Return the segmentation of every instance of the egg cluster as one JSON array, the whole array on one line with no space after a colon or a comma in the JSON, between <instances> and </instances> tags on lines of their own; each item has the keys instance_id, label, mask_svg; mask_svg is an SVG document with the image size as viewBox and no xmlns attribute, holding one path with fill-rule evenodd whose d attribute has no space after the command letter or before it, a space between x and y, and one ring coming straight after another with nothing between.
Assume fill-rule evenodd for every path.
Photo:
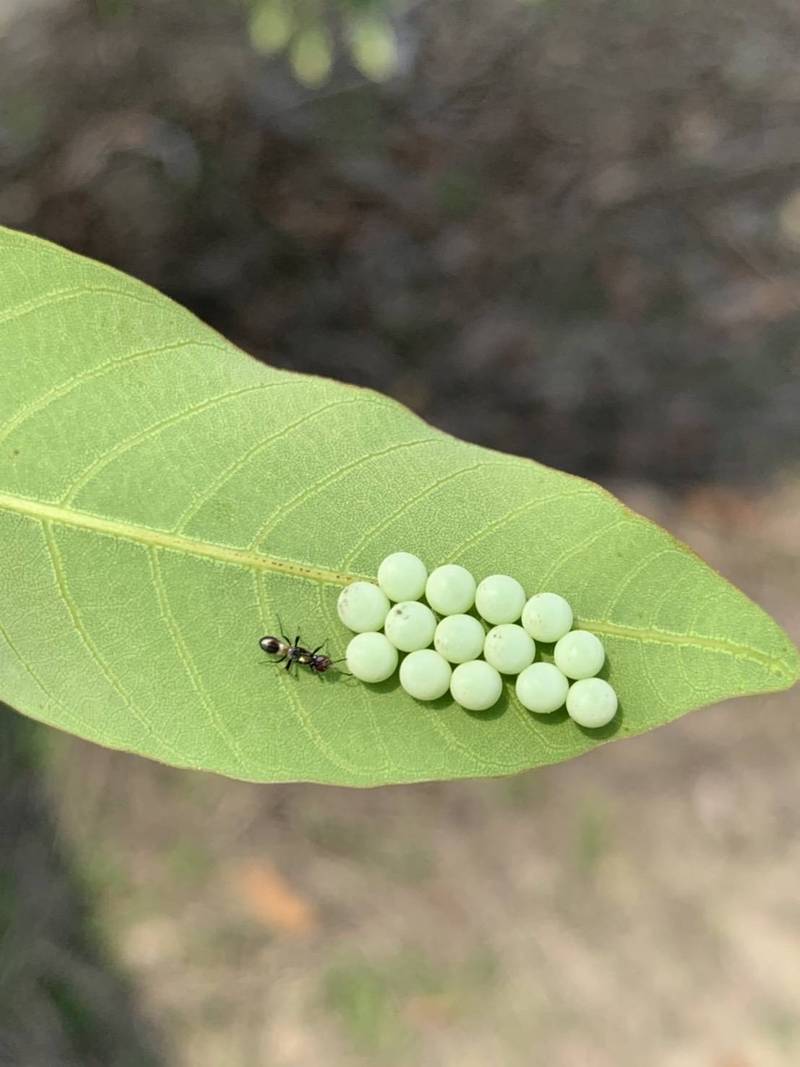
<instances>
[{"instance_id":1,"label":"egg cluster","mask_svg":"<svg viewBox=\"0 0 800 1067\"><path fill-rule=\"evenodd\" d=\"M534 713L549 714L565 705L570 718L584 727L599 728L612 720L618 708L615 690L597 676L606 658L602 642L591 632L573 628L573 612L568 602L557 593L540 592L528 597L520 583L508 575L492 575L477 583L468 569L452 563L438 567L429 574L421 559L404 551L387 556L378 568L377 582L355 581L343 589L336 604L340 620L355 634L345 651L348 668L355 677L370 684L387 680L398 668L401 687L418 701L433 701L449 691L456 703L473 712L491 709L502 693L502 675L516 676L515 691L521 704ZM553 662L535 661L538 643L552 645Z\"/></svg>"}]
</instances>

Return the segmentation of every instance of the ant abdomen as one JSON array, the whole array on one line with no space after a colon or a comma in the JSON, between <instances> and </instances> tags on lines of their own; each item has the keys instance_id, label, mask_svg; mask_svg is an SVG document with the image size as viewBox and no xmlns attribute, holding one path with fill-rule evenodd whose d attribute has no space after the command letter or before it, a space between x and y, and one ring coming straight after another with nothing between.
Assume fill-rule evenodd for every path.
<instances>
[{"instance_id":1,"label":"ant abdomen","mask_svg":"<svg viewBox=\"0 0 800 1067\"><path fill-rule=\"evenodd\" d=\"M267 653L274 654L284 650L284 643L274 636L265 636L260 639L259 644L262 650Z\"/></svg>"}]
</instances>

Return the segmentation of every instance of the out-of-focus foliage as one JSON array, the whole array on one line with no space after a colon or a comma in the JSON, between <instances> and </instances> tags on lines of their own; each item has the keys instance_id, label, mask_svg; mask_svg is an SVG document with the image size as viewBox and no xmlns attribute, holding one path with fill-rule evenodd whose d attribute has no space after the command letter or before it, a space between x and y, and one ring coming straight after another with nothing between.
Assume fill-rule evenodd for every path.
<instances>
[{"instance_id":1,"label":"out-of-focus foliage","mask_svg":"<svg viewBox=\"0 0 800 1067\"><path fill-rule=\"evenodd\" d=\"M337 45L347 50L355 67L366 77L377 82L389 79L401 68L401 54L393 15L406 6L397 0L337 0L332 6L323 0L249 0L249 34L254 47L267 56L286 50L294 74L303 85L316 88L326 82L333 66Z\"/></svg>"},{"instance_id":2,"label":"out-of-focus foliage","mask_svg":"<svg viewBox=\"0 0 800 1067\"><path fill-rule=\"evenodd\" d=\"M440 0L350 9L330 1L322 24L333 49L330 76L317 89L300 84L290 64L294 21L260 25L271 53L255 48L250 33L256 8L242 1L8 0L0 8L0 221L111 263L169 293L246 349L271 363L381 388L441 428L478 443L525 455L599 480L638 479L674 486L709 481L760 483L800 453L798 334L800 330L800 78L800 6L780 0L627 3L620 0ZM388 81L371 81L355 68L344 26L351 14L391 19L402 63Z\"/></svg>"}]
</instances>

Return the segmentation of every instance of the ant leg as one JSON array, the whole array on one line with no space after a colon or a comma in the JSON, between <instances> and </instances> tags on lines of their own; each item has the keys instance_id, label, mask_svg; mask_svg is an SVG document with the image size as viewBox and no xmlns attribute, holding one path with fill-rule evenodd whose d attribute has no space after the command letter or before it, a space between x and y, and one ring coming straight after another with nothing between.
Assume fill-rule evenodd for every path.
<instances>
[{"instance_id":1,"label":"ant leg","mask_svg":"<svg viewBox=\"0 0 800 1067\"><path fill-rule=\"evenodd\" d=\"M276 611L276 618L278 622L281 636L286 644L291 646L291 641L286 635L284 631L284 627L281 620L279 616Z\"/></svg>"},{"instance_id":2,"label":"ant leg","mask_svg":"<svg viewBox=\"0 0 800 1067\"><path fill-rule=\"evenodd\" d=\"M285 669L287 672L290 671L292 665L294 661L292 659L288 659L287 663L286 664Z\"/></svg>"},{"instance_id":3,"label":"ant leg","mask_svg":"<svg viewBox=\"0 0 800 1067\"><path fill-rule=\"evenodd\" d=\"M299 633L295 638L295 639L294 643L295 647L300 647L300 641L301 639Z\"/></svg>"}]
</instances>

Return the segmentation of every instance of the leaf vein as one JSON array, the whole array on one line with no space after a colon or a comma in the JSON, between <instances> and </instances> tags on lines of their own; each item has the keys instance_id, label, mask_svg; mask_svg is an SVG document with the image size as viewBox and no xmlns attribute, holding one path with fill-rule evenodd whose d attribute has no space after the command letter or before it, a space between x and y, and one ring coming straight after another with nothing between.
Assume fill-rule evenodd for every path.
<instances>
[{"instance_id":1,"label":"leaf vein","mask_svg":"<svg viewBox=\"0 0 800 1067\"><path fill-rule=\"evenodd\" d=\"M708 698L708 690L704 690L695 685L692 681L684 658L686 651L686 647L682 646L677 649L678 657L679 667L686 683L688 690L693 694L702 696L706 701ZM703 608L707 607L711 603L722 596L727 591L717 590L709 602L709 600L698 599L693 608L689 624L687 628L689 632L694 632L698 615Z\"/></svg>"},{"instance_id":2,"label":"leaf vein","mask_svg":"<svg viewBox=\"0 0 800 1067\"><path fill-rule=\"evenodd\" d=\"M105 295L117 297L123 297L151 307L161 308L158 302L141 296L135 292L100 286L94 287L85 286L59 290L53 290L38 297L22 302L0 311L0 325L23 317L44 307L52 307L84 296Z\"/></svg>"},{"instance_id":3,"label":"leaf vein","mask_svg":"<svg viewBox=\"0 0 800 1067\"><path fill-rule=\"evenodd\" d=\"M568 561L583 553L602 537L606 535L612 530L624 525L629 521L627 517L623 517L605 525L593 531L574 545L557 556L546 573L541 577L541 584L544 589L552 577Z\"/></svg>"},{"instance_id":4,"label":"leaf vein","mask_svg":"<svg viewBox=\"0 0 800 1067\"><path fill-rule=\"evenodd\" d=\"M386 517L366 531L346 555L343 559L343 565L348 566L358 555L363 547L389 527L400 516L406 513L417 503L431 494L437 489L454 481L457 477L489 466L507 466L507 462L493 460L478 462L470 466L459 469L429 483L413 496L407 499Z\"/></svg>"},{"instance_id":5,"label":"leaf vein","mask_svg":"<svg viewBox=\"0 0 800 1067\"><path fill-rule=\"evenodd\" d=\"M221 404L250 393L261 392L294 384L292 381L281 380L249 386L210 398L165 418L122 441L89 464L71 484L60 502L64 504L71 503L86 485L112 462L139 445L157 436L166 429L213 409Z\"/></svg>"},{"instance_id":6,"label":"leaf vein","mask_svg":"<svg viewBox=\"0 0 800 1067\"><path fill-rule=\"evenodd\" d=\"M160 615L170 636L175 653L205 709L215 730L234 758L240 769L246 772L247 763L224 723L216 712L203 683L199 672L193 660L171 607L155 545L150 546L147 553L149 566L158 599Z\"/></svg>"},{"instance_id":7,"label":"leaf vein","mask_svg":"<svg viewBox=\"0 0 800 1067\"><path fill-rule=\"evenodd\" d=\"M343 586L357 576L311 566L294 561L252 552L223 544L205 541L114 519L0 492L0 509L31 518L41 523L50 521L58 525L74 528L139 544L152 545L197 558L203 558L256 571L272 571L308 580L318 581Z\"/></svg>"},{"instance_id":8,"label":"leaf vein","mask_svg":"<svg viewBox=\"0 0 800 1067\"><path fill-rule=\"evenodd\" d=\"M276 432L256 442L219 474L179 517L174 528L175 532L182 533L189 522L246 464L252 458L277 440L281 440L298 427L332 409L364 401L359 397L349 397L345 399L333 401L303 415L292 422L284 425ZM300 386L305 389L307 384L299 381Z\"/></svg>"},{"instance_id":9,"label":"leaf vein","mask_svg":"<svg viewBox=\"0 0 800 1067\"><path fill-rule=\"evenodd\" d=\"M405 442L395 442L381 450L361 456L350 463L336 469L323 476L309 486L305 487L273 513L258 530L248 546L251 549L255 549L272 529L286 518L290 513L309 499L313 499L328 486L359 467L371 461L394 453L402 449L430 443L430 436Z\"/></svg>"},{"instance_id":10,"label":"leaf vein","mask_svg":"<svg viewBox=\"0 0 800 1067\"><path fill-rule=\"evenodd\" d=\"M162 745L180 762L181 758L180 754L169 741L154 730L147 717L131 700L120 682L106 663L83 622L78 608L70 591L60 551L54 537L50 522L43 522L44 538L56 585L78 636L90 657L111 688L115 691L137 720L147 734Z\"/></svg>"},{"instance_id":11,"label":"leaf vein","mask_svg":"<svg viewBox=\"0 0 800 1067\"><path fill-rule=\"evenodd\" d=\"M296 720L317 751L339 770L349 774L358 776L373 772L384 773L387 768L357 767L346 762L327 742L324 737L315 727L302 702L292 688L289 679L283 679L283 670L277 670L278 682L285 692L292 706ZM253 577L262 628L267 631L269 624L260 576L254 572ZM292 679L292 683L298 680Z\"/></svg>"},{"instance_id":12,"label":"leaf vein","mask_svg":"<svg viewBox=\"0 0 800 1067\"><path fill-rule=\"evenodd\" d=\"M634 627L599 619L586 618L581 620L583 625L597 633L628 640L659 645L689 646L703 649L720 654L746 659L764 667L772 673L781 675L784 683L793 680L795 675L785 660L780 657L769 655L747 645L733 642L723 638L713 638L691 633L682 634L661 629L653 625L647 628Z\"/></svg>"},{"instance_id":13,"label":"leaf vein","mask_svg":"<svg viewBox=\"0 0 800 1067\"><path fill-rule=\"evenodd\" d=\"M133 362L170 351L192 346L224 351L223 346L191 340L185 340L153 348L126 354L124 357L105 361L97 366L72 377L23 406L17 413L0 431L0 442L5 440L31 417L42 412L54 401L68 395L77 388L86 383L102 376L108 371Z\"/></svg>"},{"instance_id":14,"label":"leaf vein","mask_svg":"<svg viewBox=\"0 0 800 1067\"><path fill-rule=\"evenodd\" d=\"M0 621L0 634L18 661L47 699L49 703L61 710L68 719L74 722L79 722L77 716L58 700L48 689L35 671L15 645L7 628Z\"/></svg>"},{"instance_id":15,"label":"leaf vein","mask_svg":"<svg viewBox=\"0 0 800 1067\"><path fill-rule=\"evenodd\" d=\"M641 573L647 570L655 560L669 554L679 554L676 548L668 547L651 552L630 569L623 581L601 613L610 619L613 611L626 591ZM666 590L667 594L673 590L675 586L669 585ZM663 600L659 599L658 611Z\"/></svg>"},{"instance_id":16,"label":"leaf vein","mask_svg":"<svg viewBox=\"0 0 800 1067\"><path fill-rule=\"evenodd\" d=\"M497 518L488 523L474 534L459 544L453 549L452 558L463 557L465 553L498 529L527 511L558 500L587 495L593 495L591 490L582 489L572 491L560 492L550 496L533 498L518 506L507 511Z\"/></svg>"}]
</instances>

